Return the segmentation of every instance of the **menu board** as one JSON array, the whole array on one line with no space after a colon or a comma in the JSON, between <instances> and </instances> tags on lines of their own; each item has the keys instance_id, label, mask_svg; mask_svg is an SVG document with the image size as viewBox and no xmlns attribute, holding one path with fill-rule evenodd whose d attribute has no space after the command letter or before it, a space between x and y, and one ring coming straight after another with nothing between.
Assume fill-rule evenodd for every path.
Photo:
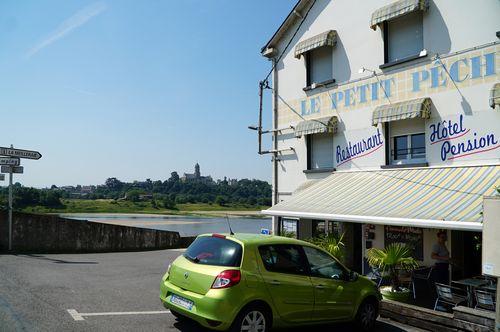
<instances>
[{"instance_id":1,"label":"menu board","mask_svg":"<svg viewBox=\"0 0 500 332\"><path fill-rule=\"evenodd\" d=\"M412 257L420 261L423 261L423 229L419 228L409 227L389 226L385 226L385 231L384 240L385 246L392 243L402 243L406 244L412 248L413 252Z\"/></svg>"}]
</instances>

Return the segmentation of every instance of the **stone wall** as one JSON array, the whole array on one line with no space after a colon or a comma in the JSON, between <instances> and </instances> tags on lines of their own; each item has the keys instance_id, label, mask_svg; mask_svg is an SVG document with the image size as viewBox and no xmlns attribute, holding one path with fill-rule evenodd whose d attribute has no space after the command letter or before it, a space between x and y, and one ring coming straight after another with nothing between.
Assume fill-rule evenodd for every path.
<instances>
[{"instance_id":1,"label":"stone wall","mask_svg":"<svg viewBox=\"0 0 500 332\"><path fill-rule=\"evenodd\" d=\"M55 253L90 252L102 252L125 251L177 248L187 246L193 240L181 238L178 232L156 230L109 224L62 218L56 215L44 215L21 213L16 212L13 216L13 251L22 252ZM0 211L0 251L8 250L8 215L6 211Z\"/></svg>"}]
</instances>

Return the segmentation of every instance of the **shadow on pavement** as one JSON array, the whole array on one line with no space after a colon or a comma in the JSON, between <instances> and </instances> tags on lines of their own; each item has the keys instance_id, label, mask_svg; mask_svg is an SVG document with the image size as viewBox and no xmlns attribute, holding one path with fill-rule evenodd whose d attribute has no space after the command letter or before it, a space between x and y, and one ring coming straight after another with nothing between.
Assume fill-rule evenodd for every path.
<instances>
[{"instance_id":1,"label":"shadow on pavement","mask_svg":"<svg viewBox=\"0 0 500 332\"><path fill-rule=\"evenodd\" d=\"M50 261L57 264L99 264L98 262L88 261L70 261L58 259L49 258L41 255L31 254L14 254L14 256L30 258L34 259L45 260Z\"/></svg>"},{"instance_id":2,"label":"shadow on pavement","mask_svg":"<svg viewBox=\"0 0 500 332\"><path fill-rule=\"evenodd\" d=\"M326 331L358 332L356 328L353 324L342 323L344 324L315 325L304 326L293 328L289 328L273 329L273 331L280 332L291 331L296 332L303 331L307 329L315 330L315 332ZM189 320L178 320L172 325L180 331L187 332L208 332L213 331L200 326L196 322ZM373 332L405 332L406 330L400 328L384 322L377 321Z\"/></svg>"}]
</instances>

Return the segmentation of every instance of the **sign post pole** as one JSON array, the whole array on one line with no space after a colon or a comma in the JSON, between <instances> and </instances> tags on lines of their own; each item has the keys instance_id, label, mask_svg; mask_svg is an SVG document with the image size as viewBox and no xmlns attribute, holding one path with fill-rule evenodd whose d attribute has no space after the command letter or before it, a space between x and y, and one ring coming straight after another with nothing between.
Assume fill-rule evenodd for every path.
<instances>
[{"instance_id":1,"label":"sign post pole","mask_svg":"<svg viewBox=\"0 0 500 332\"><path fill-rule=\"evenodd\" d=\"M9 191L8 202L9 206L8 219L9 226L8 224L9 241L8 244L9 248L8 248L10 252L12 249L12 219L13 201L12 186L13 178L12 167L9 173Z\"/></svg>"},{"instance_id":2,"label":"sign post pole","mask_svg":"<svg viewBox=\"0 0 500 332\"><path fill-rule=\"evenodd\" d=\"M11 251L12 249L13 236L12 232L13 222L12 218L13 210L13 173L20 174L24 172L23 166L20 166L20 158L38 160L43 156L37 151L26 150L20 149L15 149L11 143L10 148L4 147L0 147L0 163L1 167L0 171L3 173L9 173L9 179L8 210L8 250Z\"/></svg>"}]
</instances>

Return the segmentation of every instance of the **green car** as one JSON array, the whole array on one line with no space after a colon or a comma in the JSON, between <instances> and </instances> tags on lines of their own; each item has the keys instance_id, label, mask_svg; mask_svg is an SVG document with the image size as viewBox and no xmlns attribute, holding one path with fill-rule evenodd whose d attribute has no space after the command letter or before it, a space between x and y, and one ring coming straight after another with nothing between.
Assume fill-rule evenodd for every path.
<instances>
[{"instance_id":1,"label":"green car","mask_svg":"<svg viewBox=\"0 0 500 332\"><path fill-rule=\"evenodd\" d=\"M281 327L349 321L355 321L360 331L366 331L372 328L378 316L380 293L373 282L347 269L327 252L307 242L278 236L254 234L238 234L232 235L207 234L198 236L188 249L171 264L161 281L160 298L164 306L179 319L191 318L203 326L217 330L268 332L271 327Z\"/></svg>"}]
</instances>

